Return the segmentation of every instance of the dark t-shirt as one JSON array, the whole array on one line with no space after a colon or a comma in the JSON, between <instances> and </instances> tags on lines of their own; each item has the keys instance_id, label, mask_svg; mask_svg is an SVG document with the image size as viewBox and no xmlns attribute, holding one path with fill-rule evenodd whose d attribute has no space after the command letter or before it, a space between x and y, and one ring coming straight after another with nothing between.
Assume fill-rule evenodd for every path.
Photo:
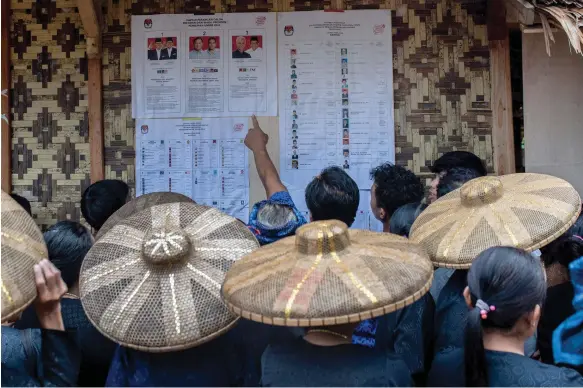
<instances>
[{"instance_id":1,"label":"dark t-shirt","mask_svg":"<svg viewBox=\"0 0 583 388\"><path fill-rule=\"evenodd\" d=\"M467 284L467 270L456 270L450 277L438 296L435 309L435 341L434 352L437 353L445 349L452 348L463 348L464 334L466 323L466 317L468 312L468 308L463 296L463 291Z\"/></svg>"},{"instance_id":2,"label":"dark t-shirt","mask_svg":"<svg viewBox=\"0 0 583 388\"><path fill-rule=\"evenodd\" d=\"M547 295L540 320L538 325L537 348L539 349L542 361L548 364L554 364L553 350L552 345L553 332L564 320L575 313L572 303L574 292L572 284L569 282L547 288Z\"/></svg>"},{"instance_id":3,"label":"dark t-shirt","mask_svg":"<svg viewBox=\"0 0 583 388\"><path fill-rule=\"evenodd\" d=\"M109 368L116 345L97 331L97 330L88 319L84 311L79 299L62 298L61 303L61 311L65 328L75 330L81 350L81 364L78 384L81 386L104 386ZM37 316L33 308L29 307L24 312L21 319L14 326L19 329L36 328L40 327Z\"/></svg>"},{"instance_id":4,"label":"dark t-shirt","mask_svg":"<svg viewBox=\"0 0 583 388\"><path fill-rule=\"evenodd\" d=\"M583 386L583 377L574 370L567 368L562 368L542 363L525 356L513 353L486 350L486 359L488 383L492 387L511 387L515 386L526 387ZM460 349L451 349L438 355L434 360L428 379L428 386L466 386L465 377L464 351Z\"/></svg>"},{"instance_id":5,"label":"dark t-shirt","mask_svg":"<svg viewBox=\"0 0 583 388\"><path fill-rule=\"evenodd\" d=\"M262 356L261 385L266 387L287 386L337 386L355 386L359 387L376 386L411 386L412 383L408 367L399 357L390 355L384 349L363 347L359 345L344 345L328 347L315 346L308 343L301 338L296 338L288 342L269 345Z\"/></svg>"}]
</instances>

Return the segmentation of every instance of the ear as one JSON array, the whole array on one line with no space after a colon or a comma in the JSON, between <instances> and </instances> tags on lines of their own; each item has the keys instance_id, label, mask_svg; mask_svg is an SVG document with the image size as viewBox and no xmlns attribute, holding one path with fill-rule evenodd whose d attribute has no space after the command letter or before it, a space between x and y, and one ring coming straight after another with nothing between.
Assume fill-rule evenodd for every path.
<instances>
[{"instance_id":1,"label":"ear","mask_svg":"<svg viewBox=\"0 0 583 388\"><path fill-rule=\"evenodd\" d=\"M472 305L470 293L469 287L466 286L463 292L464 299L469 309L473 309L474 306Z\"/></svg>"},{"instance_id":2,"label":"ear","mask_svg":"<svg viewBox=\"0 0 583 388\"><path fill-rule=\"evenodd\" d=\"M537 304L532 312L530 312L527 316L528 323L529 323L531 327L537 327L539 321L541 316L541 309L540 305Z\"/></svg>"},{"instance_id":3,"label":"ear","mask_svg":"<svg viewBox=\"0 0 583 388\"><path fill-rule=\"evenodd\" d=\"M385 210L386 209L380 208L379 209L379 216L382 221L389 221L385 219L387 214Z\"/></svg>"}]
</instances>

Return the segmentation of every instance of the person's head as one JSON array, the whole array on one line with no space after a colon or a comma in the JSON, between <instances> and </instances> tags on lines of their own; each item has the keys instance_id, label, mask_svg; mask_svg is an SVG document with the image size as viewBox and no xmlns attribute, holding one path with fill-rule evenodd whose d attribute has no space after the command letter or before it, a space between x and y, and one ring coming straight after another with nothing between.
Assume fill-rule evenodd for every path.
<instances>
[{"instance_id":1,"label":"person's head","mask_svg":"<svg viewBox=\"0 0 583 388\"><path fill-rule=\"evenodd\" d=\"M81 204L81 211L86 221L95 231L99 230L105 221L116 211L120 208L128 201L130 192L128 185L124 182L119 180L101 180L89 186L82 195Z\"/></svg>"},{"instance_id":2,"label":"person's head","mask_svg":"<svg viewBox=\"0 0 583 388\"><path fill-rule=\"evenodd\" d=\"M467 168L461 168L459 167L450 169L446 174L439 178L439 182L436 188L436 195L438 199L445 195L459 188L464 184L469 181L476 178L482 176L475 170Z\"/></svg>"},{"instance_id":3,"label":"person's head","mask_svg":"<svg viewBox=\"0 0 583 388\"><path fill-rule=\"evenodd\" d=\"M389 227L390 233L396 234L405 237L409 238L409 233L412 226L417 217L426 209L428 205L420 202L414 202L402 206L397 209L390 218Z\"/></svg>"},{"instance_id":4,"label":"person's head","mask_svg":"<svg viewBox=\"0 0 583 388\"><path fill-rule=\"evenodd\" d=\"M280 228L291 222L296 222L297 218L290 206L280 205L281 204L265 203L259 210L257 214L257 220L263 225L268 228L273 229Z\"/></svg>"},{"instance_id":5,"label":"person's head","mask_svg":"<svg viewBox=\"0 0 583 388\"><path fill-rule=\"evenodd\" d=\"M13 193L14 194L11 194L12 199L16 201L28 214L32 216L31 207L31 205L29 201L25 198L17 194Z\"/></svg>"},{"instance_id":6,"label":"person's head","mask_svg":"<svg viewBox=\"0 0 583 388\"><path fill-rule=\"evenodd\" d=\"M343 123L346 127L348 125L348 121L349 120L345 119L344 118Z\"/></svg>"},{"instance_id":7,"label":"person's head","mask_svg":"<svg viewBox=\"0 0 583 388\"><path fill-rule=\"evenodd\" d=\"M293 114L296 115L297 114L295 109L294 111L293 109Z\"/></svg>"},{"instance_id":8,"label":"person's head","mask_svg":"<svg viewBox=\"0 0 583 388\"><path fill-rule=\"evenodd\" d=\"M238 51L244 51L246 43L246 41L245 37L241 36L240 36L236 38L236 46Z\"/></svg>"},{"instance_id":9,"label":"person's head","mask_svg":"<svg viewBox=\"0 0 583 388\"><path fill-rule=\"evenodd\" d=\"M577 220L576 221L564 235L565 236L578 236L583 238L583 212L581 212Z\"/></svg>"},{"instance_id":10,"label":"person's head","mask_svg":"<svg viewBox=\"0 0 583 388\"><path fill-rule=\"evenodd\" d=\"M156 37L154 46L156 50L161 50L163 46L161 38L157 38Z\"/></svg>"},{"instance_id":11,"label":"person's head","mask_svg":"<svg viewBox=\"0 0 583 388\"><path fill-rule=\"evenodd\" d=\"M306 188L305 195L306 204L310 213L310 217L311 221L317 221L333 219L339 220L351 226L355 219L359 203L359 191L358 186L354 180L341 168L334 166L325 169L316 177L310 182Z\"/></svg>"},{"instance_id":12,"label":"person's head","mask_svg":"<svg viewBox=\"0 0 583 388\"><path fill-rule=\"evenodd\" d=\"M297 144L297 140L293 140L293 145L296 146Z\"/></svg>"},{"instance_id":13,"label":"person's head","mask_svg":"<svg viewBox=\"0 0 583 388\"><path fill-rule=\"evenodd\" d=\"M348 129L344 129L343 132L343 137L345 137L345 138L349 136L349 132Z\"/></svg>"},{"instance_id":14,"label":"person's head","mask_svg":"<svg viewBox=\"0 0 583 388\"><path fill-rule=\"evenodd\" d=\"M467 276L467 286L463 294L470 311L467 317L465 333L465 370L467 386L488 386L487 375L485 368L484 336L497 335L502 338L524 341L535 333L546 293L546 285L544 272L540 260L533 255L523 250L510 247L493 247L482 252L473 262Z\"/></svg>"},{"instance_id":15,"label":"person's head","mask_svg":"<svg viewBox=\"0 0 583 388\"><path fill-rule=\"evenodd\" d=\"M431 171L435 174L430 185L429 202L433 202L437 197L437 186L441 178L450 170L458 167L471 169L475 171L479 174L478 176L487 176L487 171L481 159L473 153L465 151L452 151L446 153L437 159L431 168Z\"/></svg>"},{"instance_id":16,"label":"person's head","mask_svg":"<svg viewBox=\"0 0 583 388\"><path fill-rule=\"evenodd\" d=\"M349 151L348 149L344 149L343 151L343 155L344 157L348 157L349 155Z\"/></svg>"},{"instance_id":17,"label":"person's head","mask_svg":"<svg viewBox=\"0 0 583 388\"><path fill-rule=\"evenodd\" d=\"M166 46L167 48L171 48L175 45L174 44L173 38L167 38L166 41Z\"/></svg>"},{"instance_id":18,"label":"person's head","mask_svg":"<svg viewBox=\"0 0 583 388\"><path fill-rule=\"evenodd\" d=\"M297 151L295 150L293 150L293 154L294 156L297 155Z\"/></svg>"},{"instance_id":19,"label":"person's head","mask_svg":"<svg viewBox=\"0 0 583 388\"><path fill-rule=\"evenodd\" d=\"M296 85L296 80L293 80L292 83L294 85ZM292 72L295 74L295 71Z\"/></svg>"},{"instance_id":20,"label":"person's head","mask_svg":"<svg viewBox=\"0 0 583 388\"><path fill-rule=\"evenodd\" d=\"M85 256L93 244L94 240L89 230L78 222L70 221L60 221L48 229L43 236L47 247L49 259L61 273L62 278L69 288L73 287L78 282L80 269Z\"/></svg>"},{"instance_id":21,"label":"person's head","mask_svg":"<svg viewBox=\"0 0 583 388\"><path fill-rule=\"evenodd\" d=\"M216 49L216 38L214 37L210 37L208 40L208 47L210 51L212 51Z\"/></svg>"},{"instance_id":22,"label":"person's head","mask_svg":"<svg viewBox=\"0 0 583 388\"><path fill-rule=\"evenodd\" d=\"M259 41L258 37L254 36L252 37L251 37L250 41L251 49L255 51L259 46Z\"/></svg>"},{"instance_id":23,"label":"person's head","mask_svg":"<svg viewBox=\"0 0 583 388\"><path fill-rule=\"evenodd\" d=\"M424 188L419 178L412 172L401 166L395 165L391 163L385 163L371 170L370 176L373 181L371 188L371 208L376 218L382 222L388 222L395 211L400 207L409 203L421 201L424 195Z\"/></svg>"},{"instance_id":24,"label":"person's head","mask_svg":"<svg viewBox=\"0 0 583 388\"><path fill-rule=\"evenodd\" d=\"M194 50L197 51L201 51L203 46L203 39L199 37L196 37L194 41Z\"/></svg>"},{"instance_id":25,"label":"person's head","mask_svg":"<svg viewBox=\"0 0 583 388\"><path fill-rule=\"evenodd\" d=\"M575 236L563 236L540 249L541 251L541 257L544 264L547 275L548 285L551 286L559 284L569 281L569 266L571 262L583 256L583 239ZM570 303L570 301L565 302Z\"/></svg>"}]
</instances>

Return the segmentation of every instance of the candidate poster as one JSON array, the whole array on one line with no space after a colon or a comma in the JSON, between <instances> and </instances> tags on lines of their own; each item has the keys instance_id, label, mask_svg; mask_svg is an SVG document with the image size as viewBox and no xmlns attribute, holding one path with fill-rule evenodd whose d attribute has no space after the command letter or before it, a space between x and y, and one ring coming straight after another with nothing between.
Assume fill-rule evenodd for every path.
<instances>
[{"instance_id":1,"label":"candidate poster","mask_svg":"<svg viewBox=\"0 0 583 388\"><path fill-rule=\"evenodd\" d=\"M244 141L248 128L248 118L201 118L197 119L136 119L136 196L154 192L177 192L194 199L197 203L215 207L226 213L247 223L249 212L249 189L248 156Z\"/></svg>"},{"instance_id":2,"label":"candidate poster","mask_svg":"<svg viewBox=\"0 0 583 388\"><path fill-rule=\"evenodd\" d=\"M384 162L394 162L395 147L394 140L391 21L389 10L364 10L339 12L295 12L278 14L278 49L280 168L282 180L291 191L299 194L293 197L296 202L302 203L300 196L309 181L327 166L340 166L357 182L360 189L369 191L371 184L369 176L370 169ZM360 213L359 226L371 225L370 216Z\"/></svg>"},{"instance_id":3,"label":"candidate poster","mask_svg":"<svg viewBox=\"0 0 583 388\"><path fill-rule=\"evenodd\" d=\"M184 15L165 15L132 16L132 110L134 118L220 117L245 116L255 114L262 116L277 116L276 49L276 18L274 13L245 13L241 14L218 14L206 16Z\"/></svg>"}]
</instances>

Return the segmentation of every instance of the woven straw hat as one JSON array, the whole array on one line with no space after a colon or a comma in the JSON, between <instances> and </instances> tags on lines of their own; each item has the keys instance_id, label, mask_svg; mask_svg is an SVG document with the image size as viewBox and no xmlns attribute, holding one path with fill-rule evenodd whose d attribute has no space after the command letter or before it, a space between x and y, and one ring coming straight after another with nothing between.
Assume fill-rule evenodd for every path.
<instances>
[{"instance_id":1,"label":"woven straw hat","mask_svg":"<svg viewBox=\"0 0 583 388\"><path fill-rule=\"evenodd\" d=\"M155 192L139 196L127 203L119 209L112 215L106 221L99 230L95 237L95 241L99 239L108 232L111 228L122 220L138 212L149 208L156 205L170 203L183 202L196 203L192 199L180 193L168 192Z\"/></svg>"},{"instance_id":2,"label":"woven straw hat","mask_svg":"<svg viewBox=\"0 0 583 388\"><path fill-rule=\"evenodd\" d=\"M220 288L227 271L235 261L257 248L259 244L249 230L234 218L222 213L217 209L192 203L181 202L153 206L121 221L97 241L85 257L81 270L80 281L80 293L83 306L89 319L103 334L116 342L128 347L149 352L166 352L190 348L208 341L229 330L236 320L221 300Z\"/></svg>"},{"instance_id":3,"label":"woven straw hat","mask_svg":"<svg viewBox=\"0 0 583 388\"><path fill-rule=\"evenodd\" d=\"M2 293L1 300L1 321L11 320L26 308L36 297L37 293L34 275L33 267L48 256L42 233L28 213L8 194L2 191L1 196L1 282Z\"/></svg>"},{"instance_id":4,"label":"woven straw hat","mask_svg":"<svg viewBox=\"0 0 583 388\"><path fill-rule=\"evenodd\" d=\"M435 265L442 267L468 269L475 257L486 249L495 246L511 246L533 251L548 244L565 232L577 219L581 206L581 200L576 190L567 182L561 179L547 175L528 173L523 173L492 177L482 177L469 181L459 189L444 196L429 206L417 219L411 228L410 239L422 245L428 253Z\"/></svg>"},{"instance_id":5,"label":"woven straw hat","mask_svg":"<svg viewBox=\"0 0 583 388\"><path fill-rule=\"evenodd\" d=\"M420 247L399 236L379 233L349 231L346 225L339 221L330 220L310 223L298 229L295 235L263 247L248 255L231 267L223 285L223 296L230 309L236 314L254 321L283 326L325 326L356 322L386 314L411 304L427 292L432 282L433 272L432 264Z\"/></svg>"}]
</instances>

